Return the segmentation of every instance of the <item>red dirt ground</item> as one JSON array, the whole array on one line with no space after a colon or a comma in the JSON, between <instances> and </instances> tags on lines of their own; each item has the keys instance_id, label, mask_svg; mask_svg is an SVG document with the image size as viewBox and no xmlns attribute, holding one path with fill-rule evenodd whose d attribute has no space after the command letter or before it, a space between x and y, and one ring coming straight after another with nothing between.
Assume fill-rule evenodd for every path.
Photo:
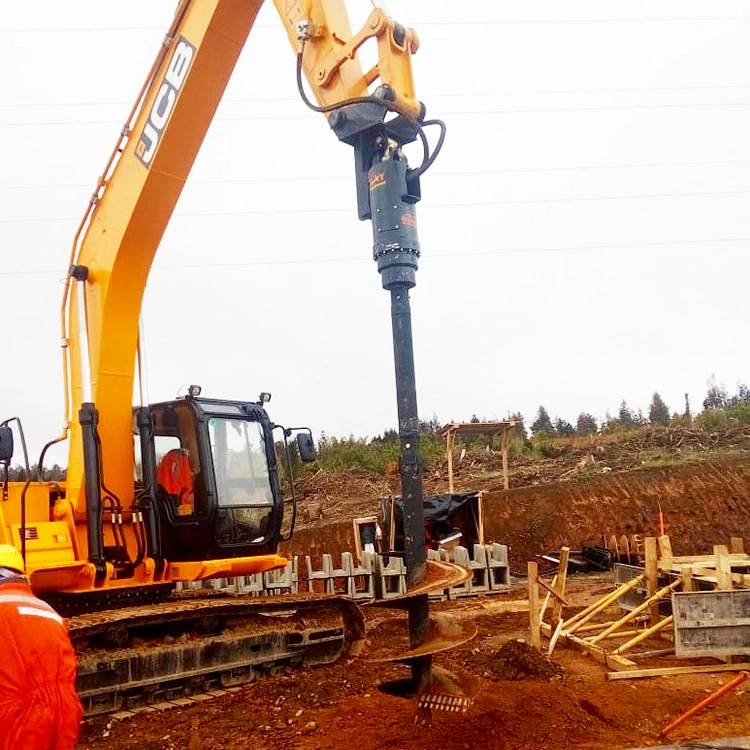
<instances>
[{"instance_id":1,"label":"red dirt ground","mask_svg":"<svg viewBox=\"0 0 750 750\"><path fill-rule=\"evenodd\" d=\"M121 722L100 718L85 722L78 748L124 750L244 750L267 747L282 750L339 750L347 748L390 750L461 750L484 748L551 750L579 749L598 750L665 744L656 737L660 729L734 676L726 673L608 681L605 669L588 657L563 645L554 650L553 661L563 669L562 676L503 679L497 662L500 649L510 640L525 637L529 617L522 609L523 587L506 596L438 604L432 608L475 623L480 631L474 640L436 658L436 664L473 674L480 692L466 716L435 712L432 727L414 726L415 704L377 691L377 682L405 674L403 667L368 661L367 650L360 658L345 660L334 665L269 676L242 688L239 692L182 709L141 715ZM670 734L670 742L750 735L748 692L741 686ZM612 589L608 575L569 578L568 595L575 607L581 607ZM389 610L366 608L370 652L392 645L393 618L400 617ZM667 657L648 666L673 666Z\"/></svg>"}]
</instances>

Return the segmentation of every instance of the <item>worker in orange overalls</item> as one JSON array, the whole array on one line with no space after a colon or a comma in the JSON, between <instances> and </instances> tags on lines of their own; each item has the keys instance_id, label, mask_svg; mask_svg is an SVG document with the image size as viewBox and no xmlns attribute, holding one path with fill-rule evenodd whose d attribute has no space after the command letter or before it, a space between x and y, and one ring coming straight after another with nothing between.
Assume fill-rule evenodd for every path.
<instances>
[{"instance_id":1,"label":"worker in orange overalls","mask_svg":"<svg viewBox=\"0 0 750 750\"><path fill-rule=\"evenodd\" d=\"M75 691L77 660L63 619L52 607L34 596L24 572L24 560L15 546L3 544L0 548L0 642L3 646L0 661L0 750L73 750L78 738L82 709Z\"/></svg>"},{"instance_id":2,"label":"worker in orange overalls","mask_svg":"<svg viewBox=\"0 0 750 750\"><path fill-rule=\"evenodd\" d=\"M176 512L180 516L193 514L194 510L194 481L188 451L182 448L171 449L163 458L157 470L157 482L168 494L176 499L177 503Z\"/></svg>"}]
</instances>

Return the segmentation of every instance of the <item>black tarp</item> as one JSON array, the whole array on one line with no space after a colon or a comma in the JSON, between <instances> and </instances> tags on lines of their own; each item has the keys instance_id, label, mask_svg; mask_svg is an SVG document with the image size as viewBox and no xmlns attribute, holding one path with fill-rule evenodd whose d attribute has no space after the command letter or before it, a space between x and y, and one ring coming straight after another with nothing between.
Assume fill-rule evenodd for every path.
<instances>
[{"instance_id":1,"label":"black tarp","mask_svg":"<svg viewBox=\"0 0 750 750\"><path fill-rule=\"evenodd\" d=\"M425 539L427 548L437 548L440 541L450 536L458 530L462 533L460 544L469 548L479 541L478 499L479 493L475 491L468 492L425 496L423 501L425 528ZM399 497L385 498L385 508L393 504L395 537L392 541L392 549L396 551L404 551L403 534L403 500ZM387 528L389 519L385 519Z\"/></svg>"}]
</instances>

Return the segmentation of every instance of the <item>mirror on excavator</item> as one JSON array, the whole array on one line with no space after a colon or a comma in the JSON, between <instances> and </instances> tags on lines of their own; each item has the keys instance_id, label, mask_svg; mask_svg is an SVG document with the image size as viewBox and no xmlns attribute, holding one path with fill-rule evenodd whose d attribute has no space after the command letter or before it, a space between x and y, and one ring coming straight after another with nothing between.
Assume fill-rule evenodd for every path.
<instances>
[{"instance_id":1,"label":"mirror on excavator","mask_svg":"<svg viewBox=\"0 0 750 750\"><path fill-rule=\"evenodd\" d=\"M8 425L0 426L0 462L8 462L12 459L14 450L14 445L12 429Z\"/></svg>"}]
</instances>

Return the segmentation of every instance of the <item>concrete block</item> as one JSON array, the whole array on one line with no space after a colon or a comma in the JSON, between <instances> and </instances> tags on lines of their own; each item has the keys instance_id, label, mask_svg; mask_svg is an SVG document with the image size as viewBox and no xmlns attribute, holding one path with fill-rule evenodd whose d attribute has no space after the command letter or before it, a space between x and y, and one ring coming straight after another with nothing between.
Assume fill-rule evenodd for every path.
<instances>
[{"instance_id":1,"label":"concrete block","mask_svg":"<svg viewBox=\"0 0 750 750\"><path fill-rule=\"evenodd\" d=\"M127 710L122 710L109 715L110 718L116 720L120 721L129 719L136 715L135 711Z\"/></svg>"}]
</instances>

